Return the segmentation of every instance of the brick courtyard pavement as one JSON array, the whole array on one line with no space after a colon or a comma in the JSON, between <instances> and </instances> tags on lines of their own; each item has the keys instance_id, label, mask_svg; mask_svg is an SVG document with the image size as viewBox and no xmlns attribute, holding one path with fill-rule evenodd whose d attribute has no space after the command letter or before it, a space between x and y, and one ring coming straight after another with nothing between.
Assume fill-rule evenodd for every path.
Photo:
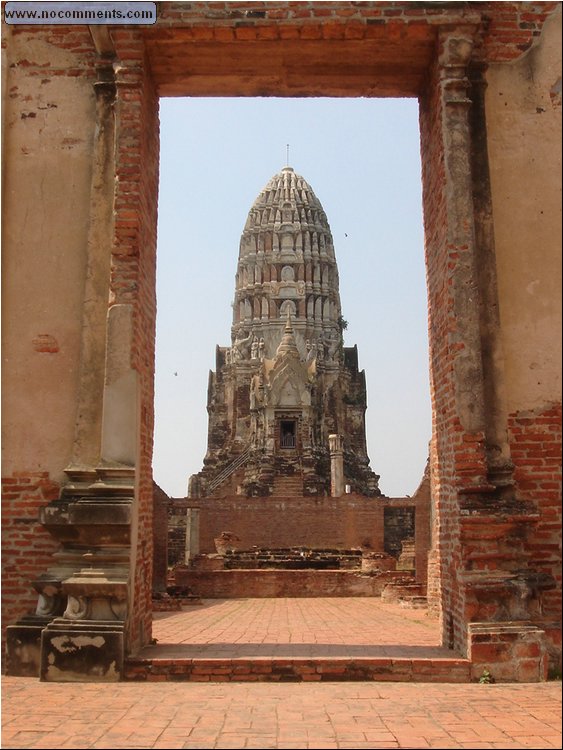
<instances>
[{"instance_id":1,"label":"brick courtyard pavement","mask_svg":"<svg viewBox=\"0 0 563 750\"><path fill-rule=\"evenodd\" d=\"M379 683L173 683L62 684L42 683L32 678L3 677L3 748L283 748L472 748L561 748L561 683L486 685Z\"/></svg>"},{"instance_id":2,"label":"brick courtyard pavement","mask_svg":"<svg viewBox=\"0 0 563 750\"><path fill-rule=\"evenodd\" d=\"M372 597L317 597L311 598L218 599L204 600L203 604L184 607L183 612L154 612L153 634L159 645L145 650L146 655L160 652L165 656L178 655L217 658L227 654L232 658L264 655L285 657L346 656L421 656L427 658L445 656L450 652L441 647L438 620L427 616L425 609L410 609Z\"/></svg>"},{"instance_id":3,"label":"brick courtyard pavement","mask_svg":"<svg viewBox=\"0 0 563 750\"><path fill-rule=\"evenodd\" d=\"M479 684L364 682L276 683L171 682L95 684L42 683L32 678L2 677L2 748L281 748L457 748L561 748L561 683L483 685ZM270 600L207 600L203 605L186 607L183 612L155 614L154 634L161 648L172 654L223 658L230 653L233 659L269 653L343 656L360 653L441 653L437 624L421 610L408 610L373 599L274 599Z\"/></svg>"}]
</instances>

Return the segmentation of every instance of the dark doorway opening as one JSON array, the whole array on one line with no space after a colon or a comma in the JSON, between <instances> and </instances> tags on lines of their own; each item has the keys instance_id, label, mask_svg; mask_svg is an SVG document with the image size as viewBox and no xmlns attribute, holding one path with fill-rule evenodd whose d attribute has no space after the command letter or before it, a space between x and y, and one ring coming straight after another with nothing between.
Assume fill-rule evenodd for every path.
<instances>
[{"instance_id":1,"label":"dark doorway opening","mask_svg":"<svg viewBox=\"0 0 563 750\"><path fill-rule=\"evenodd\" d=\"M296 443L297 425L296 420L280 420L280 447L283 449L296 449Z\"/></svg>"}]
</instances>

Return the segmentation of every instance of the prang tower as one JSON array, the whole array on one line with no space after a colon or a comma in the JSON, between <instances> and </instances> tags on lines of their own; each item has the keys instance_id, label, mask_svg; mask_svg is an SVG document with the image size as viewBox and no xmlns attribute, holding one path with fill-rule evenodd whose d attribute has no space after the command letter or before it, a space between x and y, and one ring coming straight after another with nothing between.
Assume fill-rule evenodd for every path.
<instances>
[{"instance_id":1,"label":"prang tower","mask_svg":"<svg viewBox=\"0 0 563 750\"><path fill-rule=\"evenodd\" d=\"M326 214L309 184L289 166L271 178L250 209L240 242L230 346L216 348L216 372L210 372L208 390L209 433L203 471L190 478L189 495L202 497L236 494L263 496L288 494L308 496L331 494L331 454L339 456L343 482L353 492L369 496L380 495L377 476L370 470L365 436L366 386L364 372L358 370L357 347L344 347L338 273L332 237Z\"/></svg>"}]
</instances>

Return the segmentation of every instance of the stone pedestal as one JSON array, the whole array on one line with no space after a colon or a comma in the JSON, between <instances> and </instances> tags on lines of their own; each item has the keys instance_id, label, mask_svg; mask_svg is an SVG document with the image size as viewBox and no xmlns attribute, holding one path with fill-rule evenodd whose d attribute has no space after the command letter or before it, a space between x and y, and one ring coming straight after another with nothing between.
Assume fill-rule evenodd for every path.
<instances>
[{"instance_id":1,"label":"stone pedestal","mask_svg":"<svg viewBox=\"0 0 563 750\"><path fill-rule=\"evenodd\" d=\"M407 538L402 541L402 548L397 563L397 570L410 570L414 571L416 568L416 561L415 538Z\"/></svg>"},{"instance_id":2,"label":"stone pedestal","mask_svg":"<svg viewBox=\"0 0 563 750\"><path fill-rule=\"evenodd\" d=\"M39 597L36 612L9 629L7 648L7 668L9 674L39 675L43 680L62 681L93 680L110 682L121 678L125 648L125 633L128 614L128 582L130 573L131 541L131 511L134 493L134 471L127 467L101 467L94 470L67 470L70 482L64 487L60 498L41 509L41 521L62 546L54 556L53 566L33 583Z\"/></svg>"},{"instance_id":3,"label":"stone pedestal","mask_svg":"<svg viewBox=\"0 0 563 750\"><path fill-rule=\"evenodd\" d=\"M62 615L66 605L66 599L62 592L62 579L72 571L60 565L58 567L40 576L33 582L33 586L38 595L38 601L35 613L26 615L15 624L7 627L6 656L6 674L14 676L38 676L40 664L41 632L56 617Z\"/></svg>"}]
</instances>

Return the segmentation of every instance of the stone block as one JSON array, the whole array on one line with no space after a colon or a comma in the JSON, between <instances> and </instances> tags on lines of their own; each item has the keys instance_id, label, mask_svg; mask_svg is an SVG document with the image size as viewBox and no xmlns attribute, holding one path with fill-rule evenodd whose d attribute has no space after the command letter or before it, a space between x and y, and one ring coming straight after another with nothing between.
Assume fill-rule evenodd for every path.
<instances>
[{"instance_id":1,"label":"stone block","mask_svg":"<svg viewBox=\"0 0 563 750\"><path fill-rule=\"evenodd\" d=\"M30 623L23 620L14 625L8 626L6 633L6 654L5 671L7 675L16 676L39 677L40 670L41 634L48 620L38 620L33 623L29 617Z\"/></svg>"},{"instance_id":2,"label":"stone block","mask_svg":"<svg viewBox=\"0 0 563 750\"><path fill-rule=\"evenodd\" d=\"M40 681L63 682L77 682L81 681L100 682L115 682L122 679L124 660L124 635L122 623L93 621L73 622L61 619L56 620L43 630L41 637Z\"/></svg>"}]
</instances>

